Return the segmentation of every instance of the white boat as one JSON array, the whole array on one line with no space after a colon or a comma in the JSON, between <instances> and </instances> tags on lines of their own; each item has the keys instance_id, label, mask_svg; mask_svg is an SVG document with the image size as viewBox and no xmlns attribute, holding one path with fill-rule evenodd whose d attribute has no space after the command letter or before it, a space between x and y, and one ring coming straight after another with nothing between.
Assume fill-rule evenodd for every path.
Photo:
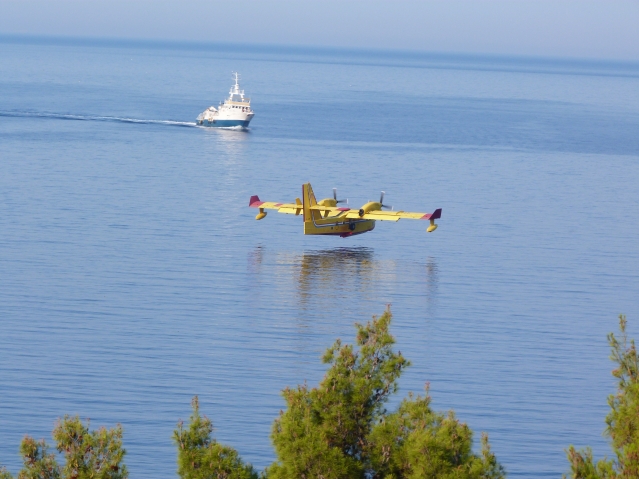
<instances>
[{"instance_id":1,"label":"white boat","mask_svg":"<svg viewBox=\"0 0 639 479\"><path fill-rule=\"evenodd\" d=\"M208 108L197 117L197 124L202 126L213 127L234 127L247 128L254 115L250 105L250 98L245 97L244 90L240 90L239 81L239 74L234 72L235 83L229 93L229 97L216 108L212 106Z\"/></svg>"}]
</instances>

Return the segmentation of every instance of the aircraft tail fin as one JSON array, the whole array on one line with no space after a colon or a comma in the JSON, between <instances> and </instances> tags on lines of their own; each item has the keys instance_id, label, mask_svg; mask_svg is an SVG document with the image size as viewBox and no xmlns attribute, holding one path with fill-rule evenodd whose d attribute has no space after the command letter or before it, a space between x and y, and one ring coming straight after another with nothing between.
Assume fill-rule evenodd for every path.
<instances>
[{"instance_id":1,"label":"aircraft tail fin","mask_svg":"<svg viewBox=\"0 0 639 479\"><path fill-rule=\"evenodd\" d=\"M303 218L304 222L309 222L315 219L321 219L321 212L315 210L311 210L310 207L316 205L317 201L313 191L310 182L302 185L302 190L303 214L304 212Z\"/></svg>"}]
</instances>

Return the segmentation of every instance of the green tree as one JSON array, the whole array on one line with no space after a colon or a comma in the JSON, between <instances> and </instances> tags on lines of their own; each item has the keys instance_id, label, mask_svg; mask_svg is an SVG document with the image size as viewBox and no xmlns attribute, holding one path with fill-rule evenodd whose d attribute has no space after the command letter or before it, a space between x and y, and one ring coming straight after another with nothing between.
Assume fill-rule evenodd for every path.
<instances>
[{"instance_id":1,"label":"green tree","mask_svg":"<svg viewBox=\"0 0 639 479\"><path fill-rule=\"evenodd\" d=\"M482 452L480 457L472 452L472 432L470 428L457 420L453 411L443 414L432 410L430 406L431 401L427 387L425 397L411 395L400 404L397 412L387 415L373 429L371 438L374 448L371 458L375 477L384 478L439 478L443 479L472 478L504 478L504 471L490 451L487 435L482 435Z\"/></svg>"},{"instance_id":2,"label":"green tree","mask_svg":"<svg viewBox=\"0 0 639 479\"><path fill-rule=\"evenodd\" d=\"M23 468L18 474L18 479L61 479L61 472L54 453L49 452L49 447L44 440L37 441L27 435L21 442L20 447L20 453L23 459Z\"/></svg>"},{"instance_id":3,"label":"green tree","mask_svg":"<svg viewBox=\"0 0 639 479\"><path fill-rule=\"evenodd\" d=\"M192 401L192 412L187 429L181 420L173 434L173 438L178 448L178 473L181 479L257 479L258 475L250 464L245 464L241 459L237 451L230 447L220 444L212 438L213 424L206 416L200 415L198 398L196 395Z\"/></svg>"},{"instance_id":4,"label":"green tree","mask_svg":"<svg viewBox=\"0 0 639 479\"><path fill-rule=\"evenodd\" d=\"M571 445L566 452L571 468L570 478L579 479L635 479L639 477L639 360L634 340L629 340L626 330L627 321L625 315L619 315L620 338L611 333L607 337L612 352L610 357L617 366L612 372L613 376L618 379L618 384L616 394L610 395L608 401L611 410L606 419L607 426L604 433L611 440L616 459L603 458L595 463L591 449L577 450Z\"/></svg>"},{"instance_id":5,"label":"green tree","mask_svg":"<svg viewBox=\"0 0 639 479\"><path fill-rule=\"evenodd\" d=\"M85 426L78 417L65 416L57 422L53 434L58 452L63 453L65 460L65 466L61 468L57 461L55 453L51 452L49 447L45 440L38 441L27 435L20 443L20 453L23 459L23 468L18 474L17 479L128 479L128 471L122 462L125 452L122 446L122 429L119 425L112 429L101 428L96 431L90 431L88 421ZM11 479L11 474L4 468L0 468L0 479Z\"/></svg>"},{"instance_id":6,"label":"green tree","mask_svg":"<svg viewBox=\"0 0 639 479\"><path fill-rule=\"evenodd\" d=\"M13 477L10 473L6 468L5 466L0 466L0 479L13 479Z\"/></svg>"},{"instance_id":7,"label":"green tree","mask_svg":"<svg viewBox=\"0 0 639 479\"><path fill-rule=\"evenodd\" d=\"M123 431L120 425L110 429L103 427L93 431L89 431L89 421L85 424L77 417L66 416L58 421L53 431L53 436L58 451L65 455L65 465L62 470L64 479L128 479L128 470L122 462L126 452L123 447L122 440Z\"/></svg>"},{"instance_id":8,"label":"green tree","mask_svg":"<svg viewBox=\"0 0 639 479\"><path fill-rule=\"evenodd\" d=\"M388 413L384 407L391 394L397 391L397 381L409 362L398 352L393 351L394 339L389 331L392 315L388 308L383 315L364 325L357 324L357 349L338 340L326 353L323 359L330 367L317 388L310 388L305 384L293 389L287 388L282 392L288 408L274 423L271 436L278 460L265 471L269 479L317 478L332 479L393 479L426 477L441 478L504 478L504 471L490 451L486 437L482 441L482 456L472 454L472 432L466 425L458 422L452 412L446 415L433 412L430 407L430 397L409 396L395 413Z\"/></svg>"}]
</instances>

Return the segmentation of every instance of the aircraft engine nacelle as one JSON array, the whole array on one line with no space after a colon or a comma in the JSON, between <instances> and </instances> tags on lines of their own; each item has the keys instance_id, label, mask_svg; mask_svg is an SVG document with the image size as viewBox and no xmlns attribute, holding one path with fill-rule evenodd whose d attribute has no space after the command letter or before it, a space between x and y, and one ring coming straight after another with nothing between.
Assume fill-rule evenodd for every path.
<instances>
[{"instance_id":1,"label":"aircraft engine nacelle","mask_svg":"<svg viewBox=\"0 0 639 479\"><path fill-rule=\"evenodd\" d=\"M317 203L319 206L332 207L336 207L337 205L337 200L329 198L324 198L326 199L323 199Z\"/></svg>"},{"instance_id":2,"label":"aircraft engine nacelle","mask_svg":"<svg viewBox=\"0 0 639 479\"><path fill-rule=\"evenodd\" d=\"M382 205L378 202L369 202L362 206L358 212L359 216L362 217L367 213L371 212L372 211L376 211L381 210Z\"/></svg>"},{"instance_id":3,"label":"aircraft engine nacelle","mask_svg":"<svg viewBox=\"0 0 639 479\"><path fill-rule=\"evenodd\" d=\"M333 187L333 198L327 198L323 199L317 203L320 206L335 208L340 203L348 203L348 199L345 199L339 200L337 196L337 189Z\"/></svg>"}]
</instances>

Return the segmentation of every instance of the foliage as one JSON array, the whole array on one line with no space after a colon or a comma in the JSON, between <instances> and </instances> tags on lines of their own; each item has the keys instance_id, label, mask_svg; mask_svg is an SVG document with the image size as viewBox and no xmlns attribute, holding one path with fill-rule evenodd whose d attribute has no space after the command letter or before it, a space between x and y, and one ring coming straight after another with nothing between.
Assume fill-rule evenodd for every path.
<instances>
[{"instance_id":1,"label":"foliage","mask_svg":"<svg viewBox=\"0 0 639 479\"><path fill-rule=\"evenodd\" d=\"M0 466L0 479L13 479L13 477L8 470L4 466Z\"/></svg>"},{"instance_id":2,"label":"foliage","mask_svg":"<svg viewBox=\"0 0 639 479\"><path fill-rule=\"evenodd\" d=\"M482 436L481 455L472 452L473 434L469 427L457 419L452 411L445 414L433 411L427 387L425 396L408 395L395 412L389 413L385 407L391 395L397 392L399 377L410 362L393 349L395 341L389 331L392 315L388 308L384 314L363 325L357 324L356 346L343 344L339 339L326 352L322 361L330 366L319 385L313 389L303 385L282 391L287 407L274 422L271 436L278 459L261 475L263 479L413 479L424 477L446 479L500 479L506 476L504 470L491 452L486 434ZM65 416L56 423L53 434L57 449L66 459L62 468L45 442L26 436L19 447L25 464L16 479L128 479L128 471L123 462L122 428L90 430L78 417ZM259 479L251 464L244 463L235 449L218 443L212 436L213 425L207 417L200 414L197 395L192 401L192 412L187 426L180 420L173 435L178 451L178 473L181 479ZM637 431L634 422L631 429L625 428L625 417L636 410L636 402L625 403L626 396L619 396L610 399L613 410L608 420L614 443L625 449L625 455L618 460L625 467L636 467L636 442L628 441ZM625 387L636 383L637 359L633 344L629 350L626 345L625 318L622 323L623 345L611 335L620 369L615 373ZM597 475L576 477L609 477L597 473L608 464L592 466L592 454L584 456ZM0 468L0 479L13 479L6 468ZM570 449L576 459L583 457Z\"/></svg>"},{"instance_id":3,"label":"foliage","mask_svg":"<svg viewBox=\"0 0 639 479\"><path fill-rule=\"evenodd\" d=\"M5 466L0 466L0 479L12 479L13 477L8 470L7 470Z\"/></svg>"},{"instance_id":4,"label":"foliage","mask_svg":"<svg viewBox=\"0 0 639 479\"><path fill-rule=\"evenodd\" d=\"M205 416L200 416L198 396L194 396L192 403L193 411L186 429L180 420L172 438L178 447L178 473L181 479L257 479L258 475L250 464L245 464L234 449L220 444L211 437L213 426L210 420Z\"/></svg>"},{"instance_id":5,"label":"foliage","mask_svg":"<svg viewBox=\"0 0 639 479\"><path fill-rule=\"evenodd\" d=\"M430 398L427 388L425 397L411 395L400 404L397 412L388 415L374 427L371 436L371 442L374 446L371 456L372 466L376 477L385 478L439 478L443 479L480 478L501 478L506 474L490 450L487 435L482 435L482 455L478 456L472 453L472 432L470 428L457 420L453 411L444 414L433 411L430 406Z\"/></svg>"},{"instance_id":6,"label":"foliage","mask_svg":"<svg viewBox=\"0 0 639 479\"><path fill-rule=\"evenodd\" d=\"M571 467L571 477L575 479L627 479L639 477L639 360L634 340L629 340L626 331L627 320L623 314L619 316L620 331L619 339L612 332L608 336L608 341L612 351L610 358L618 365L612 372L613 376L619 380L616 394L610 395L608 401L611 410L606 419L605 435L611 439L616 459L609 459L605 458L595 462L590 448L578 451L572 446L566 451Z\"/></svg>"},{"instance_id":7,"label":"foliage","mask_svg":"<svg viewBox=\"0 0 639 479\"><path fill-rule=\"evenodd\" d=\"M72 417L66 416L58 422L53 431L53 437L56 442L58 451L65 455L65 465L62 470L64 479L126 479L128 475L127 467L122 463L125 452L122 442L123 429L120 425L110 429L102 428L89 432L89 423L83 424L79 417Z\"/></svg>"},{"instance_id":8,"label":"foliage","mask_svg":"<svg viewBox=\"0 0 639 479\"><path fill-rule=\"evenodd\" d=\"M119 425L112 429L101 428L96 431L89 431L88 422L86 427L78 417L66 416L58 421L53 431L53 437L56 442L56 449L63 454L66 460L63 468L58 464L55 453L51 452L49 447L45 440L37 441L28 435L21 441L20 450L23 460L23 468L18 474L17 479L128 479L128 471L122 463L125 452L122 446L122 429ZM12 479L11 475L3 466L0 470L0 479Z\"/></svg>"},{"instance_id":9,"label":"foliage","mask_svg":"<svg viewBox=\"0 0 639 479\"><path fill-rule=\"evenodd\" d=\"M62 475L54 453L49 453L49 447L44 440L38 441L28 436L21 441L20 448L20 454L22 455L24 464L23 468L18 475L18 479L59 479Z\"/></svg>"},{"instance_id":10,"label":"foliage","mask_svg":"<svg viewBox=\"0 0 639 479\"><path fill-rule=\"evenodd\" d=\"M430 409L430 397L409 396L395 413L389 414L384 407L390 395L397 391L397 382L403 370L410 364L400 353L393 351L394 339L389 331L392 316L388 308L383 315L364 325L357 324L357 349L338 340L326 353L323 359L330 367L320 385L312 389L305 385L282 391L288 408L274 423L272 436L278 460L265 472L269 479L299 478L308 479L369 478L378 479L430 477L453 478L504 478L504 471L490 451L486 437L483 441L482 457L472 454L472 433L466 425L458 422L452 412L447 415L435 413Z\"/></svg>"}]
</instances>

